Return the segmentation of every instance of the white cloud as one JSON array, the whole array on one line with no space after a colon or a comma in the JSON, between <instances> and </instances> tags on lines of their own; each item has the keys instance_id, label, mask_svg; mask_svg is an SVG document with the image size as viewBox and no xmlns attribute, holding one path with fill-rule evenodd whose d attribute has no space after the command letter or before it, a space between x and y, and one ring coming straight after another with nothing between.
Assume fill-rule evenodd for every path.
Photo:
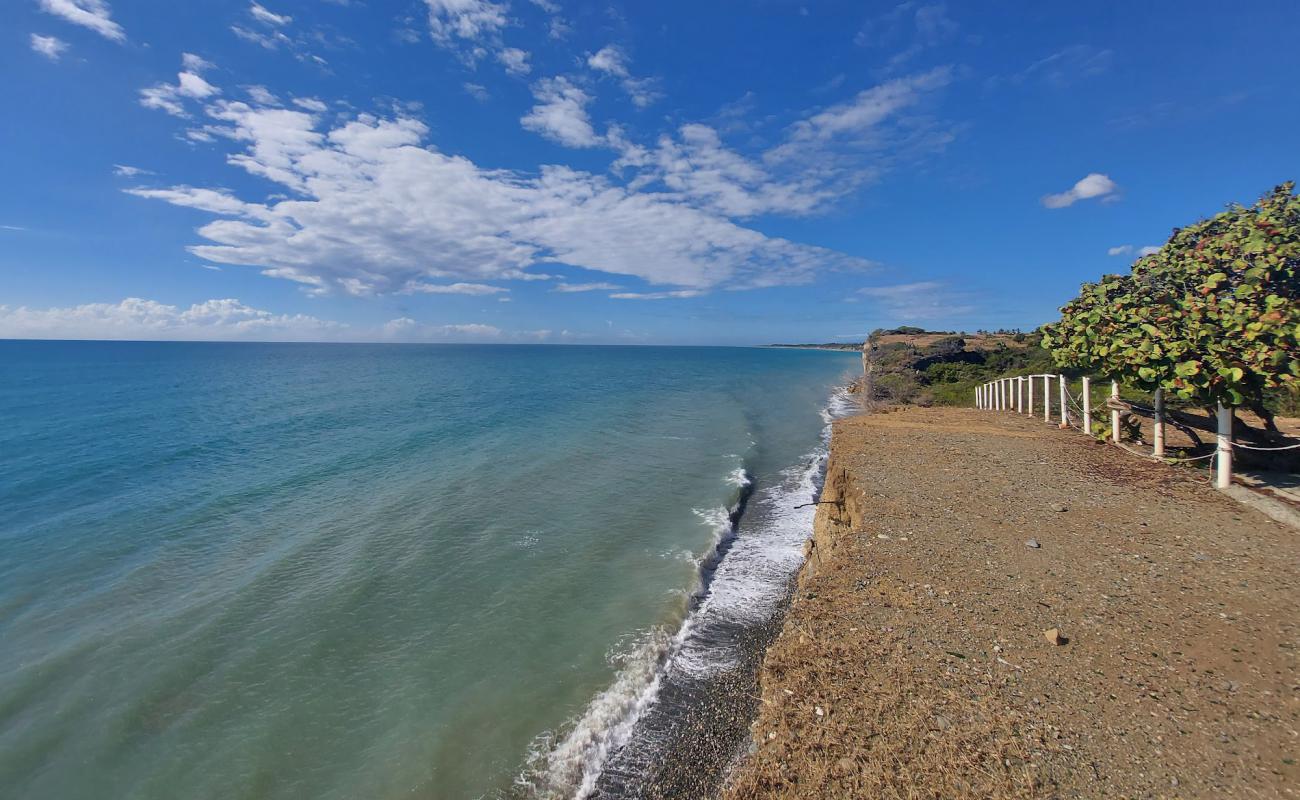
<instances>
[{"instance_id":1,"label":"white cloud","mask_svg":"<svg viewBox=\"0 0 1300 800\"><path fill-rule=\"evenodd\" d=\"M288 15L283 15L272 12L257 2L253 2L250 6L249 11L250 15L259 22L267 25L279 27L287 24L292 21L292 17Z\"/></svg>"},{"instance_id":2,"label":"white cloud","mask_svg":"<svg viewBox=\"0 0 1300 800\"><path fill-rule=\"evenodd\" d=\"M653 292L645 293L629 292L615 293L608 296L614 299L648 300L681 299L697 297L706 293L700 290L674 290L676 291Z\"/></svg>"},{"instance_id":3,"label":"white cloud","mask_svg":"<svg viewBox=\"0 0 1300 800\"><path fill-rule=\"evenodd\" d=\"M431 33L435 41L446 45L456 39L474 41L494 34L507 24L506 5L482 0L425 0Z\"/></svg>"},{"instance_id":4,"label":"white cloud","mask_svg":"<svg viewBox=\"0 0 1300 800\"><path fill-rule=\"evenodd\" d=\"M260 85L252 85L243 87L252 101L260 105L274 106L280 104L279 99L265 87Z\"/></svg>"},{"instance_id":5,"label":"white cloud","mask_svg":"<svg viewBox=\"0 0 1300 800\"><path fill-rule=\"evenodd\" d=\"M151 171L136 167L127 165L115 164L113 171L114 175L121 177L136 177L142 175L154 174Z\"/></svg>"},{"instance_id":6,"label":"white cloud","mask_svg":"<svg viewBox=\"0 0 1300 800\"><path fill-rule=\"evenodd\" d=\"M859 92L852 100L837 104L796 123L791 127L786 143L767 152L764 157L770 163L821 155L825 149L837 145L847 145L860 148L880 144L883 124L901 111L920 102L926 93L947 86L951 79L951 70L945 66L918 75L893 80Z\"/></svg>"},{"instance_id":7,"label":"white cloud","mask_svg":"<svg viewBox=\"0 0 1300 800\"><path fill-rule=\"evenodd\" d=\"M1144 246L1138 250L1138 256L1142 257L1154 254L1160 251L1162 247L1156 246Z\"/></svg>"},{"instance_id":8,"label":"white cloud","mask_svg":"<svg viewBox=\"0 0 1300 800\"><path fill-rule=\"evenodd\" d=\"M109 4L104 0L39 0L40 7L43 11L61 17L70 22L90 29L111 40L119 42L125 40L125 33L121 26L112 20Z\"/></svg>"},{"instance_id":9,"label":"white cloud","mask_svg":"<svg viewBox=\"0 0 1300 800\"><path fill-rule=\"evenodd\" d=\"M566 146L580 148L596 146L603 141L594 131L586 110L593 97L563 77L543 79L534 85L533 92L538 102L520 121L524 127Z\"/></svg>"},{"instance_id":10,"label":"white cloud","mask_svg":"<svg viewBox=\"0 0 1300 800\"><path fill-rule=\"evenodd\" d=\"M313 98L294 98L293 104L310 112L317 113L322 113L328 110L328 105L319 99Z\"/></svg>"},{"instance_id":11,"label":"white cloud","mask_svg":"<svg viewBox=\"0 0 1300 800\"><path fill-rule=\"evenodd\" d=\"M486 102L490 97L488 90L481 84L467 82L462 85L466 92L480 102Z\"/></svg>"},{"instance_id":12,"label":"white cloud","mask_svg":"<svg viewBox=\"0 0 1300 800\"><path fill-rule=\"evenodd\" d=\"M484 284L459 282L451 284L432 284L413 282L406 286L404 291L410 293L445 294L479 296L499 294L510 291L508 288Z\"/></svg>"},{"instance_id":13,"label":"white cloud","mask_svg":"<svg viewBox=\"0 0 1300 800\"><path fill-rule=\"evenodd\" d=\"M509 331L484 323L431 324L404 317L379 325L356 326L302 314L279 314L249 306L236 299L214 299L184 307L138 298L128 298L116 303L91 303L68 307L37 308L0 305L0 338L177 341L363 341L452 342L533 341L548 338L550 331Z\"/></svg>"},{"instance_id":14,"label":"white cloud","mask_svg":"<svg viewBox=\"0 0 1300 800\"><path fill-rule=\"evenodd\" d=\"M936 281L922 281L904 284L879 287L869 287L858 290L858 294L873 300L892 321L911 322L941 319L949 319L967 314L976 308L965 294L950 290L944 283Z\"/></svg>"},{"instance_id":15,"label":"white cloud","mask_svg":"<svg viewBox=\"0 0 1300 800\"><path fill-rule=\"evenodd\" d=\"M1133 246L1126 244L1109 248L1107 249L1107 255L1112 257L1117 256L1126 255L1133 252Z\"/></svg>"},{"instance_id":16,"label":"white cloud","mask_svg":"<svg viewBox=\"0 0 1300 800\"><path fill-rule=\"evenodd\" d=\"M146 107L161 110L175 116L187 116L184 106L184 99L205 100L221 92L218 88L209 83L198 74L199 70L211 67L210 63L192 54L184 53L182 60L185 69L178 73L177 84L160 83L140 91L140 104Z\"/></svg>"},{"instance_id":17,"label":"white cloud","mask_svg":"<svg viewBox=\"0 0 1300 800\"><path fill-rule=\"evenodd\" d=\"M477 323L433 325L418 322L412 319L403 317L386 323L381 330L384 338L402 341L489 341L502 339L507 334L501 329L492 325Z\"/></svg>"},{"instance_id":18,"label":"white cloud","mask_svg":"<svg viewBox=\"0 0 1300 800\"><path fill-rule=\"evenodd\" d=\"M820 175L811 175L797 171L786 180L778 180L765 166L726 147L715 129L701 124L687 124L678 129L678 138L663 135L654 151L626 150L618 166L636 166L642 169L642 181L656 181L694 203L732 217L748 217L766 213L806 214L815 210L836 195L836 191L822 184Z\"/></svg>"},{"instance_id":19,"label":"white cloud","mask_svg":"<svg viewBox=\"0 0 1300 800\"><path fill-rule=\"evenodd\" d=\"M1064 192L1044 196L1040 202L1049 209L1054 209L1068 207L1081 200L1099 198L1107 199L1115 197L1119 186L1106 175L1098 173L1091 173L1075 183L1073 187Z\"/></svg>"},{"instance_id":20,"label":"white cloud","mask_svg":"<svg viewBox=\"0 0 1300 800\"><path fill-rule=\"evenodd\" d=\"M199 73L214 66L212 63L195 54L186 52L182 54L182 65L185 70L196 73Z\"/></svg>"},{"instance_id":21,"label":"white cloud","mask_svg":"<svg viewBox=\"0 0 1300 800\"><path fill-rule=\"evenodd\" d=\"M240 38L258 45L269 50L274 50L283 45L293 45L292 40L282 32L277 30L272 30L267 33L251 30L239 25L232 25L230 29L234 34Z\"/></svg>"},{"instance_id":22,"label":"white cloud","mask_svg":"<svg viewBox=\"0 0 1300 800\"><path fill-rule=\"evenodd\" d=\"M555 285L552 291L559 293L578 293L594 291L616 291L623 287L612 283L604 282L595 282L575 284L564 283L562 282Z\"/></svg>"},{"instance_id":23,"label":"white cloud","mask_svg":"<svg viewBox=\"0 0 1300 800\"><path fill-rule=\"evenodd\" d=\"M118 303L92 303L71 307L38 309L25 307L0 306L0 338L187 340L288 340L334 338L347 327L304 315L280 315L250 307L234 299L211 300L184 308L138 298L128 298Z\"/></svg>"},{"instance_id":24,"label":"white cloud","mask_svg":"<svg viewBox=\"0 0 1300 800\"><path fill-rule=\"evenodd\" d=\"M866 261L773 237L739 226L717 212L684 204L680 195L617 185L608 178L562 167L544 167L537 176L480 168L466 158L444 154L425 144L426 125L405 117L387 119L365 115L321 129L324 118L293 109L255 107L225 100L207 106L214 124L204 129L237 145L227 162L279 185L289 197L269 197L264 203L248 202L224 191L184 186L131 189L133 194L205 211L219 218L198 229L205 242L189 249L212 263L252 265L272 276L301 282L313 291L393 292L430 279L471 283L523 278L538 264L561 263L614 275L626 275L687 292L721 285L743 288L805 282L818 270L863 268Z\"/></svg>"},{"instance_id":25,"label":"white cloud","mask_svg":"<svg viewBox=\"0 0 1300 800\"><path fill-rule=\"evenodd\" d=\"M633 77L628 70L629 59L625 51L611 43L588 57L587 64L593 70L618 78L635 105L643 109L659 99L660 95L654 88L655 81Z\"/></svg>"},{"instance_id":26,"label":"white cloud","mask_svg":"<svg viewBox=\"0 0 1300 800\"><path fill-rule=\"evenodd\" d=\"M620 47L610 44L590 56L587 60L588 66L595 70L619 77L627 77L629 73L627 66L628 60L626 55Z\"/></svg>"},{"instance_id":27,"label":"white cloud","mask_svg":"<svg viewBox=\"0 0 1300 800\"><path fill-rule=\"evenodd\" d=\"M32 50L52 61L58 61L62 55L68 48L68 44L54 36L45 36L33 33L30 37L30 46Z\"/></svg>"},{"instance_id":28,"label":"white cloud","mask_svg":"<svg viewBox=\"0 0 1300 800\"><path fill-rule=\"evenodd\" d=\"M528 61L530 53L521 49L512 47L507 47L498 52L497 57L508 73L515 76L524 76L530 73L532 68Z\"/></svg>"}]
</instances>

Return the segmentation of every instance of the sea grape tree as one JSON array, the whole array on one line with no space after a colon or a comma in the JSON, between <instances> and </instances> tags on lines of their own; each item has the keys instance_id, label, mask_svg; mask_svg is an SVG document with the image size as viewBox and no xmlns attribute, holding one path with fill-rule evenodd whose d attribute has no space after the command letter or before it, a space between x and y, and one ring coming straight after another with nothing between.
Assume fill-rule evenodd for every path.
<instances>
[{"instance_id":1,"label":"sea grape tree","mask_svg":"<svg viewBox=\"0 0 1300 800\"><path fill-rule=\"evenodd\" d=\"M1213 217L1175 231L1160 251L1137 259L1128 275L1106 275L1098 282L1083 285L1080 296L1063 306L1061 320L1045 326L1042 343L1059 366L1094 372L1146 390L1161 389L1206 408L1218 403L1262 410L1265 391L1300 383L1300 201L1291 182L1279 186L1250 207L1234 205Z\"/></svg>"}]
</instances>

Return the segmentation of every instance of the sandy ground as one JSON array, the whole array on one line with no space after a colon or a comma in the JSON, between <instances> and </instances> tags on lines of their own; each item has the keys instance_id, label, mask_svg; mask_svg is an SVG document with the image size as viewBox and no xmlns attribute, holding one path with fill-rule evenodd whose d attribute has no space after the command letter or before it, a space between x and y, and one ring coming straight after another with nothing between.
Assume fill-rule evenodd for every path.
<instances>
[{"instance_id":1,"label":"sandy ground","mask_svg":"<svg viewBox=\"0 0 1300 800\"><path fill-rule=\"evenodd\" d=\"M911 409L838 421L816 537L782 630L765 657L751 753L729 779L723 797L974 798L978 797L1269 798L1300 797L1300 676L1296 672L1300 630L1300 534L1211 491L1204 473L1149 463L1027 418L970 409Z\"/></svg>"}]
</instances>

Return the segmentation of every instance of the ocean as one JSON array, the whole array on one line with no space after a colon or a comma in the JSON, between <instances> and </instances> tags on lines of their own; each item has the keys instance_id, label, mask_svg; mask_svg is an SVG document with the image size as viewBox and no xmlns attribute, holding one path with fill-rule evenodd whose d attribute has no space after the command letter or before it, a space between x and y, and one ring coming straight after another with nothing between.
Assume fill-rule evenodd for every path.
<instances>
[{"instance_id":1,"label":"ocean","mask_svg":"<svg viewBox=\"0 0 1300 800\"><path fill-rule=\"evenodd\" d=\"M522 798L636 795L636 783L667 745L683 690L735 666L739 633L772 620L799 560L819 482L829 419L852 405L837 389L861 368L855 353L747 348L162 343L0 341L0 794L16 798Z\"/></svg>"}]
</instances>

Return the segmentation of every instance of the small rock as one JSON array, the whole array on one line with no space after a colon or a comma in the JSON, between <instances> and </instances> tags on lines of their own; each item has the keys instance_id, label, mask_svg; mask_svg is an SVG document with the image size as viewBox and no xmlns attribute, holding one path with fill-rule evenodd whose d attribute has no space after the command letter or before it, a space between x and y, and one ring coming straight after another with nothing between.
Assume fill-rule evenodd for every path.
<instances>
[{"instance_id":1,"label":"small rock","mask_svg":"<svg viewBox=\"0 0 1300 800\"><path fill-rule=\"evenodd\" d=\"M1053 503L1050 507L1051 511L1060 513L1065 512L1069 510L1067 506L1063 504L1059 503Z\"/></svg>"},{"instance_id":2,"label":"small rock","mask_svg":"<svg viewBox=\"0 0 1300 800\"><path fill-rule=\"evenodd\" d=\"M820 717L824 716L824 712L823 708L819 706L815 706L815 712L816 716Z\"/></svg>"},{"instance_id":3,"label":"small rock","mask_svg":"<svg viewBox=\"0 0 1300 800\"><path fill-rule=\"evenodd\" d=\"M1037 549L1041 547L1040 543L1036 539L1030 538L1025 543L1025 547L1033 549Z\"/></svg>"},{"instance_id":4,"label":"small rock","mask_svg":"<svg viewBox=\"0 0 1300 800\"><path fill-rule=\"evenodd\" d=\"M1061 634L1058 628L1054 628L1044 631L1044 635L1049 643L1059 646L1065 644L1066 640Z\"/></svg>"}]
</instances>

